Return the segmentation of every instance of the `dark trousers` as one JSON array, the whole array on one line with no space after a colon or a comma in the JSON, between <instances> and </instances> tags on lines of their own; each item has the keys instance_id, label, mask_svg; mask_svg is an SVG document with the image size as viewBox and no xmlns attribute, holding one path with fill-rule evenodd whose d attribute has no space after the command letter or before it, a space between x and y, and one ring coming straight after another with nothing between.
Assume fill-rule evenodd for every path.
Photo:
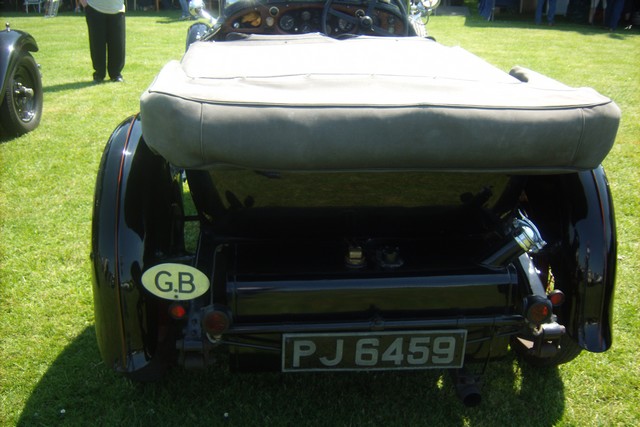
<instances>
[{"instance_id":1,"label":"dark trousers","mask_svg":"<svg viewBox=\"0 0 640 427\"><path fill-rule=\"evenodd\" d=\"M126 43L125 22L125 17L124 13L111 14L105 14L97 11L89 6L85 7L86 20L88 28L91 58L94 71L93 76L95 80L101 80L105 78L107 71L110 78L114 79L120 76L125 64L125 47Z\"/></svg>"},{"instance_id":2,"label":"dark trousers","mask_svg":"<svg viewBox=\"0 0 640 427\"><path fill-rule=\"evenodd\" d=\"M607 6L605 22L607 27L611 30L616 30L622 15L624 8L625 4L625 0L610 0Z\"/></svg>"}]
</instances>

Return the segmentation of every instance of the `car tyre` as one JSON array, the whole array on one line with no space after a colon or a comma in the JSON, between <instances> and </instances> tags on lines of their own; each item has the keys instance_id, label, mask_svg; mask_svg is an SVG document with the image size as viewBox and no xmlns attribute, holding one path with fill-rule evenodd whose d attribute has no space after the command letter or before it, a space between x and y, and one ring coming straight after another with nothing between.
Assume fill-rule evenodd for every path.
<instances>
[{"instance_id":1,"label":"car tyre","mask_svg":"<svg viewBox=\"0 0 640 427\"><path fill-rule=\"evenodd\" d=\"M6 86L0 111L0 122L7 134L19 136L33 130L38 126L42 116L43 102L42 83L39 68L33 57L27 52L21 52L14 64L7 74Z\"/></svg>"},{"instance_id":2,"label":"car tyre","mask_svg":"<svg viewBox=\"0 0 640 427\"><path fill-rule=\"evenodd\" d=\"M536 367L552 367L567 363L579 356L582 350L578 343L569 336L565 334L560 339L560 347L557 353L550 357L540 357L530 354L529 350L531 342L521 337L513 336L511 340L511 347L521 359L530 365Z\"/></svg>"}]
</instances>

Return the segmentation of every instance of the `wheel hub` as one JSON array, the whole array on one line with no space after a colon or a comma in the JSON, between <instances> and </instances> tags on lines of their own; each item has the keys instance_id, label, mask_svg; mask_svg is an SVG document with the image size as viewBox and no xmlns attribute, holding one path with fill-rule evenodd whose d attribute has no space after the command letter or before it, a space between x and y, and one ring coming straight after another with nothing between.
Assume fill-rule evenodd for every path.
<instances>
[{"instance_id":1,"label":"wheel hub","mask_svg":"<svg viewBox=\"0 0 640 427\"><path fill-rule=\"evenodd\" d=\"M27 122L31 121L35 116L33 99L34 97L34 89L25 86L19 82L14 82L14 103L19 117L22 121Z\"/></svg>"}]
</instances>

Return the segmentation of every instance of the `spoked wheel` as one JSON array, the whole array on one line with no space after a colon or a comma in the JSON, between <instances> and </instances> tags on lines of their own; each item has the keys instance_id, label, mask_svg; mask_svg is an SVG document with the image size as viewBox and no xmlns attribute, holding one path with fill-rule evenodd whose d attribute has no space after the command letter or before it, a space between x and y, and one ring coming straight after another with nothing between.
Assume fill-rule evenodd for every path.
<instances>
[{"instance_id":1,"label":"spoked wheel","mask_svg":"<svg viewBox=\"0 0 640 427\"><path fill-rule=\"evenodd\" d=\"M38 66L32 56L27 52L22 52L8 73L8 77L2 105L0 107L0 122L5 131L10 135L21 135L36 129L41 119L43 104L42 82Z\"/></svg>"}]
</instances>

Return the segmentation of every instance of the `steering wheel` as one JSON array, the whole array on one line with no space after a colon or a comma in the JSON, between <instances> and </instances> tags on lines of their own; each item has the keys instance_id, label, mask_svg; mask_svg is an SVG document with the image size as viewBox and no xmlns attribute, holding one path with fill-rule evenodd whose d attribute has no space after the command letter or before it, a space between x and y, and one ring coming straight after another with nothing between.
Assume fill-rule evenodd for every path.
<instances>
[{"instance_id":1,"label":"steering wheel","mask_svg":"<svg viewBox=\"0 0 640 427\"><path fill-rule=\"evenodd\" d=\"M345 30L342 34L372 34L384 36L408 36L408 16L401 2L397 2L399 11L401 17L389 10L389 6L393 2L381 0L365 0L366 11L362 9L358 9L354 16L333 8L334 4L337 0L327 0L324 5L321 24L323 33L330 36L333 30L329 25L329 17L332 16L337 18L350 25L349 30ZM397 18L402 19L403 27L402 33L396 33L378 25L375 20L377 9L381 9Z\"/></svg>"}]
</instances>

